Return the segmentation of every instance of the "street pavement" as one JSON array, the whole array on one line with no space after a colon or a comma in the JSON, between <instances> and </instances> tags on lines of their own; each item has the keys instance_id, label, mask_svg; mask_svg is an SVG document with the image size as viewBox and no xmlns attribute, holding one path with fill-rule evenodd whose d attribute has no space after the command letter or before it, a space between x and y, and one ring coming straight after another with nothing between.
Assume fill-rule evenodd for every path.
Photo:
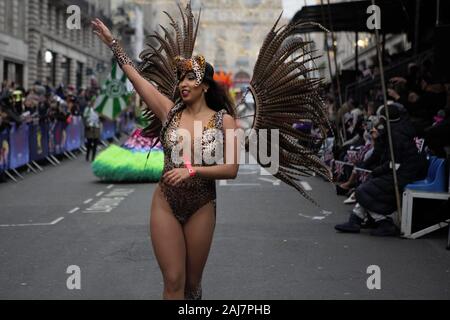
<instances>
[{"instance_id":1,"label":"street pavement","mask_svg":"<svg viewBox=\"0 0 450 320\"><path fill-rule=\"evenodd\" d=\"M217 181L217 224L211 252L204 272L203 293L205 299L450 299L450 251L446 251L447 228L415 240L372 237L367 230L359 234L340 234L333 229L334 225L347 219L351 207L342 203L344 198L336 196L332 185L317 177L305 178L305 186L321 206L317 207L300 196L297 191L270 176L262 175L256 165L241 165L237 180ZM102 182L93 175L90 166L80 154L76 160L64 160L60 166L46 166L44 172L26 174L24 181L0 183L0 299L161 299L162 278L152 250L149 234L149 213L152 194L157 184L114 184ZM80 275L78 283L74 279L74 275Z\"/></svg>"}]
</instances>

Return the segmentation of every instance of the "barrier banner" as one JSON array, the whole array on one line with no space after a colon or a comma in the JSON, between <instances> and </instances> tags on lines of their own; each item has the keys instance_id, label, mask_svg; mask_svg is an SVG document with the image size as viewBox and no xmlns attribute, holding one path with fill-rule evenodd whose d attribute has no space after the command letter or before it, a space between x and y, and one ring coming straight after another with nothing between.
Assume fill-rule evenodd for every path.
<instances>
[{"instance_id":1,"label":"barrier banner","mask_svg":"<svg viewBox=\"0 0 450 320\"><path fill-rule=\"evenodd\" d=\"M81 127L80 136L80 142L82 146L85 142L85 127L84 123L83 118L81 118L80 129Z\"/></svg>"},{"instance_id":2,"label":"barrier banner","mask_svg":"<svg viewBox=\"0 0 450 320\"><path fill-rule=\"evenodd\" d=\"M24 165L29 162L29 128L28 124L23 124L18 127L14 124L11 128L9 137L10 145L10 159L9 168L15 169Z\"/></svg>"},{"instance_id":3,"label":"barrier banner","mask_svg":"<svg viewBox=\"0 0 450 320\"><path fill-rule=\"evenodd\" d=\"M136 126L136 124L134 120L125 118L121 118L121 120L124 120L121 123L121 131L127 134L131 134L135 128Z\"/></svg>"},{"instance_id":4,"label":"barrier banner","mask_svg":"<svg viewBox=\"0 0 450 320\"><path fill-rule=\"evenodd\" d=\"M9 131L6 129L1 132L0 133L0 172L9 169L9 156L10 152L9 141Z\"/></svg>"},{"instance_id":5,"label":"barrier banner","mask_svg":"<svg viewBox=\"0 0 450 320\"><path fill-rule=\"evenodd\" d=\"M53 155L58 155L64 152L65 138L65 132L64 128L65 124L62 122L58 121L54 121L49 124L49 131L48 129L49 135L49 153Z\"/></svg>"},{"instance_id":6,"label":"barrier banner","mask_svg":"<svg viewBox=\"0 0 450 320\"><path fill-rule=\"evenodd\" d=\"M70 151L78 149L81 147L81 132L83 128L82 125L82 120L81 116L72 116L71 119L70 124L68 124L65 130L66 134L65 146L65 150Z\"/></svg>"},{"instance_id":7,"label":"barrier banner","mask_svg":"<svg viewBox=\"0 0 450 320\"><path fill-rule=\"evenodd\" d=\"M101 134L101 139L104 140L110 139L114 137L115 133L115 122L110 120L105 120L103 123L103 128Z\"/></svg>"},{"instance_id":8,"label":"barrier banner","mask_svg":"<svg viewBox=\"0 0 450 320\"><path fill-rule=\"evenodd\" d=\"M48 129L45 123L36 124L29 125L29 147L30 161L35 161L43 159L48 156Z\"/></svg>"}]
</instances>

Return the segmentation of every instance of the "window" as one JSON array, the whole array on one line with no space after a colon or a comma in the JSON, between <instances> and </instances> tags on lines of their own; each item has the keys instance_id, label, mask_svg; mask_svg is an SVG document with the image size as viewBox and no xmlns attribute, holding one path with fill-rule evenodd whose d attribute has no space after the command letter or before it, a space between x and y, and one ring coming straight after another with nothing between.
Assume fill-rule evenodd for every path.
<instances>
[{"instance_id":1,"label":"window","mask_svg":"<svg viewBox=\"0 0 450 320\"><path fill-rule=\"evenodd\" d=\"M65 85L69 85L70 83L70 71L71 59L67 57L63 56L61 60L62 78L62 80Z\"/></svg>"},{"instance_id":2,"label":"window","mask_svg":"<svg viewBox=\"0 0 450 320\"><path fill-rule=\"evenodd\" d=\"M11 34L13 30L12 31L13 23L13 1L9 0L8 0L4 2L4 7L5 11L4 20L5 23L4 28L6 34Z\"/></svg>"},{"instance_id":3,"label":"window","mask_svg":"<svg viewBox=\"0 0 450 320\"><path fill-rule=\"evenodd\" d=\"M77 88L81 88L83 85L83 71L84 67L83 63L77 61L76 78L76 86Z\"/></svg>"},{"instance_id":4,"label":"window","mask_svg":"<svg viewBox=\"0 0 450 320\"><path fill-rule=\"evenodd\" d=\"M16 85L23 86L24 74L24 68L22 64L21 64L6 60L4 60L3 73L3 79L14 82Z\"/></svg>"},{"instance_id":5,"label":"window","mask_svg":"<svg viewBox=\"0 0 450 320\"><path fill-rule=\"evenodd\" d=\"M5 32L5 20L6 14L2 14L4 15L0 15L0 31ZM3 10L7 9L4 7L6 6L5 1L7 0L0 0L0 8L3 8Z\"/></svg>"},{"instance_id":6,"label":"window","mask_svg":"<svg viewBox=\"0 0 450 320\"><path fill-rule=\"evenodd\" d=\"M17 37L21 39L25 39L25 29L26 25L25 20L25 11L26 13L25 6L25 1L23 0L18 0L18 24Z\"/></svg>"}]
</instances>

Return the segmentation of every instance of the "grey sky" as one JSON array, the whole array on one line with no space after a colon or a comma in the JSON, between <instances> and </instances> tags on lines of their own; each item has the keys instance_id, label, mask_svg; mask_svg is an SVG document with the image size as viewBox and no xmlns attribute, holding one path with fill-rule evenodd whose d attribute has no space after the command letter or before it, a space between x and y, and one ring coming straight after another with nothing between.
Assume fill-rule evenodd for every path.
<instances>
[{"instance_id":1,"label":"grey sky","mask_svg":"<svg viewBox=\"0 0 450 320\"><path fill-rule=\"evenodd\" d=\"M292 18L298 10L300 10L303 5L304 5L305 1L305 0L283 0L283 5L284 9L283 16L287 18ZM314 4L314 1L310 0L307 0L307 4L310 5Z\"/></svg>"}]
</instances>

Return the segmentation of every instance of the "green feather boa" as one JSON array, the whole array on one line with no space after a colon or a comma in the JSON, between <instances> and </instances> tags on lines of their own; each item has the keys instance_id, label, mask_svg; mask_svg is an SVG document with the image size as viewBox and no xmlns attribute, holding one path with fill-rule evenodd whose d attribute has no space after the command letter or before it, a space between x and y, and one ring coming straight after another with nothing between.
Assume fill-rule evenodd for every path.
<instances>
[{"instance_id":1,"label":"green feather boa","mask_svg":"<svg viewBox=\"0 0 450 320\"><path fill-rule=\"evenodd\" d=\"M100 153L92 164L93 173L102 180L114 182L158 182L162 173L164 162L164 158L163 151L158 149L152 150L147 161L148 153L142 152L134 152L116 145L110 145L109 147Z\"/></svg>"}]
</instances>

